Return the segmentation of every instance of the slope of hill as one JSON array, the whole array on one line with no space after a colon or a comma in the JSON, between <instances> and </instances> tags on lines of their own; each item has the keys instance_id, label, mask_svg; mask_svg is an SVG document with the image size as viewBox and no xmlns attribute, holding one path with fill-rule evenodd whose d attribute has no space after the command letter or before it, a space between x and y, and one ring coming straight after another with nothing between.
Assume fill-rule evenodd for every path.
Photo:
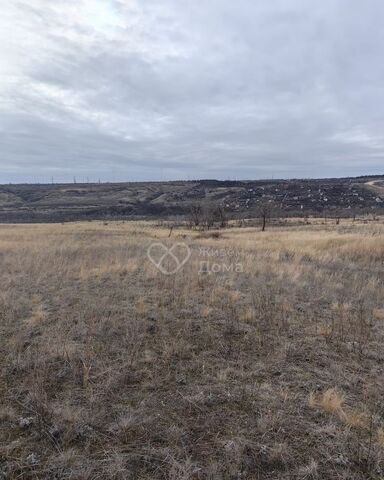
<instances>
[{"instance_id":1,"label":"slope of hill","mask_svg":"<svg viewBox=\"0 0 384 480\"><path fill-rule=\"evenodd\" d=\"M90 184L25 184L0 186L0 222L52 222L91 219L117 218L158 217L170 215L181 215L187 212L193 203L212 203L222 205L228 213L235 216L239 215L255 216L260 202L269 202L277 209L288 215L300 213L309 214L321 214L325 211L352 212L362 213L367 211L380 213L384 211L384 176L330 179L234 181L201 180L195 181L153 182Z\"/></svg>"}]
</instances>

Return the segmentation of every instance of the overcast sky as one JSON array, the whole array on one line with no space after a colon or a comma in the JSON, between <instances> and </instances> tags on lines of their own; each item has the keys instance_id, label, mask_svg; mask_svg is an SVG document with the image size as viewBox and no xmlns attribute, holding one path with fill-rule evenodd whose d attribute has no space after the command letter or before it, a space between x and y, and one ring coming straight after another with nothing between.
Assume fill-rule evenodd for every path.
<instances>
[{"instance_id":1,"label":"overcast sky","mask_svg":"<svg viewBox=\"0 0 384 480\"><path fill-rule=\"evenodd\" d=\"M109 0L2 0L0 21L0 183L22 181L39 182L82 180L98 181L153 180L206 178L233 179L346 176L384 173L384 0Z\"/></svg>"}]
</instances>

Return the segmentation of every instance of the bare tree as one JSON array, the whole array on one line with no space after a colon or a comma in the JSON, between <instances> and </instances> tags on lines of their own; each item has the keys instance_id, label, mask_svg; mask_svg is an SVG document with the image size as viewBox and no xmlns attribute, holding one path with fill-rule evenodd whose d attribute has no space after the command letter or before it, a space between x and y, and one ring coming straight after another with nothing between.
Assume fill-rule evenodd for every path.
<instances>
[{"instance_id":1,"label":"bare tree","mask_svg":"<svg viewBox=\"0 0 384 480\"><path fill-rule=\"evenodd\" d=\"M335 220L336 225L339 225L341 220L342 213L341 210L337 209L335 211L335 216L334 214Z\"/></svg>"},{"instance_id":2,"label":"bare tree","mask_svg":"<svg viewBox=\"0 0 384 480\"><path fill-rule=\"evenodd\" d=\"M204 203L206 204L194 204L190 206L188 214L188 223L191 228L201 227L208 230L213 227L224 228L228 225L228 221L224 206L209 202Z\"/></svg>"},{"instance_id":3,"label":"bare tree","mask_svg":"<svg viewBox=\"0 0 384 480\"><path fill-rule=\"evenodd\" d=\"M214 226L215 222L215 211L216 209L214 205L210 204L206 204L203 208L203 223L205 228L209 229Z\"/></svg>"},{"instance_id":4,"label":"bare tree","mask_svg":"<svg viewBox=\"0 0 384 480\"><path fill-rule=\"evenodd\" d=\"M200 204L194 204L189 207L188 221L191 227L191 228L195 228L199 226L201 224L202 220L202 214L203 214L202 210L203 210Z\"/></svg>"},{"instance_id":5,"label":"bare tree","mask_svg":"<svg viewBox=\"0 0 384 480\"><path fill-rule=\"evenodd\" d=\"M266 201L261 201L258 206L257 209L259 217L261 217L262 221L262 231L264 232L266 228L267 222L271 216L272 214L272 205L270 202Z\"/></svg>"},{"instance_id":6,"label":"bare tree","mask_svg":"<svg viewBox=\"0 0 384 480\"><path fill-rule=\"evenodd\" d=\"M341 206L340 208L336 208L334 211L334 215L333 216L335 220L335 224L338 225L340 224L342 219L345 219L352 216L353 217L355 218L355 214L352 214L351 216L351 211L349 210L343 209Z\"/></svg>"},{"instance_id":7,"label":"bare tree","mask_svg":"<svg viewBox=\"0 0 384 480\"><path fill-rule=\"evenodd\" d=\"M226 228L228 224L228 222L225 210L223 206L221 205L219 205L216 209L215 215L217 218L220 228Z\"/></svg>"},{"instance_id":8,"label":"bare tree","mask_svg":"<svg viewBox=\"0 0 384 480\"><path fill-rule=\"evenodd\" d=\"M327 208L324 204L323 209L323 213L324 221L325 225L327 223L328 213Z\"/></svg>"}]
</instances>

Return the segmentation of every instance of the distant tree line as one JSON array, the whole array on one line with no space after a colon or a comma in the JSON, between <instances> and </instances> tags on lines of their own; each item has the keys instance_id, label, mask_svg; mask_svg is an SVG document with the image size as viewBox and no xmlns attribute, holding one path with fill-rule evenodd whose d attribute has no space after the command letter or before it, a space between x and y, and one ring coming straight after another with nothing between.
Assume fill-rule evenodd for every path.
<instances>
[{"instance_id":1,"label":"distant tree line","mask_svg":"<svg viewBox=\"0 0 384 480\"><path fill-rule=\"evenodd\" d=\"M219 205L212 203L195 203L189 207L189 211L187 215L187 221L190 228L199 228L204 229L219 228L223 228L227 227L228 223L228 219L223 205Z\"/></svg>"}]
</instances>

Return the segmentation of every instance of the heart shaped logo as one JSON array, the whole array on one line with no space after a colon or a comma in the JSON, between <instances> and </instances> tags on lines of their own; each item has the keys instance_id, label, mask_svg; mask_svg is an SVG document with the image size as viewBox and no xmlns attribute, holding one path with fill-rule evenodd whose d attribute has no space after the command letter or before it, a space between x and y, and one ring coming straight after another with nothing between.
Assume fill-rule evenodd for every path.
<instances>
[{"instance_id":1,"label":"heart shaped logo","mask_svg":"<svg viewBox=\"0 0 384 480\"><path fill-rule=\"evenodd\" d=\"M175 243L169 248L161 242L157 242L150 245L147 251L147 255L149 259L156 267L159 270L166 275L172 275L179 271L188 261L191 255L191 251L187 244L183 243Z\"/></svg>"}]
</instances>

